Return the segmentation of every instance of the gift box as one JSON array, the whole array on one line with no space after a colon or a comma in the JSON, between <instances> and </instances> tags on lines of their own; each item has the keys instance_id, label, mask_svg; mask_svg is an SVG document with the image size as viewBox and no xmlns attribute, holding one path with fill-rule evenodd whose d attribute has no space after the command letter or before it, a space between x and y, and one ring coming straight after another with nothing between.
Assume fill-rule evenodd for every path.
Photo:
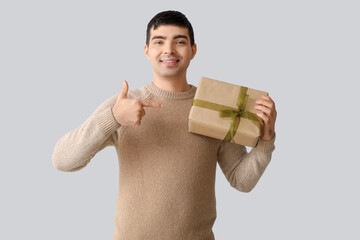
<instances>
[{"instance_id":1,"label":"gift box","mask_svg":"<svg viewBox=\"0 0 360 240\"><path fill-rule=\"evenodd\" d=\"M263 120L256 115L258 111L254 108L256 100L261 99L261 95L268 95L268 93L261 91L220 81L204 77L202 77L197 88L189 115L189 123L188 127L189 132L195 133L227 141L246 146L253 147L257 145L262 130Z\"/></svg>"}]
</instances>

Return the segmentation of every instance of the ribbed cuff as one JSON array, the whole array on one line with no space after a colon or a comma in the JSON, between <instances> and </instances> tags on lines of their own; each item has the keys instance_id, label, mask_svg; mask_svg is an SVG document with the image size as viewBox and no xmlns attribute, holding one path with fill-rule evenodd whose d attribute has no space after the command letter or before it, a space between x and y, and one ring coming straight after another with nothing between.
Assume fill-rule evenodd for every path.
<instances>
[{"instance_id":1,"label":"ribbed cuff","mask_svg":"<svg viewBox=\"0 0 360 240\"><path fill-rule=\"evenodd\" d=\"M271 140L264 140L260 137L259 141L256 147L256 149L260 151L265 153L272 152L275 148L274 141L275 143L276 136L276 132L274 136Z\"/></svg>"},{"instance_id":2,"label":"ribbed cuff","mask_svg":"<svg viewBox=\"0 0 360 240\"><path fill-rule=\"evenodd\" d=\"M101 132L106 136L110 135L111 134L115 131L121 126L116 120L112 112L112 111L111 107L109 107L100 114L97 117L98 124Z\"/></svg>"}]
</instances>

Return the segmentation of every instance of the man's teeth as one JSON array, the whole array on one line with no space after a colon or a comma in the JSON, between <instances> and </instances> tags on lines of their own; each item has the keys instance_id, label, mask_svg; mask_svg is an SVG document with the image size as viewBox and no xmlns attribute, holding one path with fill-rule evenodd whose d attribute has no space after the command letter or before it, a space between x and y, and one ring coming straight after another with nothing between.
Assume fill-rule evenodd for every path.
<instances>
[{"instance_id":1,"label":"man's teeth","mask_svg":"<svg viewBox=\"0 0 360 240\"><path fill-rule=\"evenodd\" d=\"M168 63L172 63L180 61L178 60L173 61L167 60L162 60L162 62Z\"/></svg>"}]
</instances>

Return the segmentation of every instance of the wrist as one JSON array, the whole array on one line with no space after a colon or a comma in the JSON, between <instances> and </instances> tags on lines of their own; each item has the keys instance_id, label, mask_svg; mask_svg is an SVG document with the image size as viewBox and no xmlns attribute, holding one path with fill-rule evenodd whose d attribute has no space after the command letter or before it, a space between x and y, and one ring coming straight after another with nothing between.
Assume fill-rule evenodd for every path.
<instances>
[{"instance_id":1,"label":"wrist","mask_svg":"<svg viewBox=\"0 0 360 240\"><path fill-rule=\"evenodd\" d=\"M269 141L273 139L275 135L275 133L271 134L273 135L267 134L263 136L262 135L262 140L267 141Z\"/></svg>"}]
</instances>

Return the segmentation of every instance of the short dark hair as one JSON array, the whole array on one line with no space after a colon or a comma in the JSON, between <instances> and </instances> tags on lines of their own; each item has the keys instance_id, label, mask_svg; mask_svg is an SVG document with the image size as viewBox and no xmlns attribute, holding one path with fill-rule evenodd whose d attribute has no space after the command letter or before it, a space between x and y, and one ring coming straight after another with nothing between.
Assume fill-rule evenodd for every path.
<instances>
[{"instance_id":1,"label":"short dark hair","mask_svg":"<svg viewBox=\"0 0 360 240\"><path fill-rule=\"evenodd\" d=\"M159 13L152 18L149 22L147 26L146 37L146 45L149 45L150 37L150 32L153 27L154 31L158 27L162 25L173 25L187 28L189 33L190 41L191 46L193 46L195 42L193 29L191 24L184 14L178 11L168 10L169 11L164 11Z\"/></svg>"}]
</instances>

